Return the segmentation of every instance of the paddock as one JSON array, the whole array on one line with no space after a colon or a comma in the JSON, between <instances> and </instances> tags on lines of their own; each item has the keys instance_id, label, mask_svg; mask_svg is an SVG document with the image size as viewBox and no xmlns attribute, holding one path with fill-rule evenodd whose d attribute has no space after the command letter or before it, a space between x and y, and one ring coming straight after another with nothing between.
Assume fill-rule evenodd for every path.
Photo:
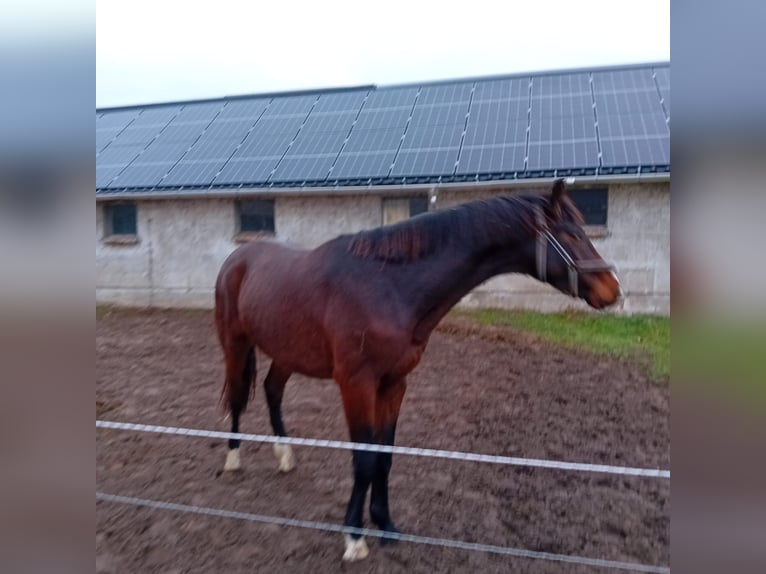
<instances>
[{"instance_id":1,"label":"paddock","mask_svg":"<svg viewBox=\"0 0 766 574\"><path fill-rule=\"evenodd\" d=\"M564 348L507 328L481 327L451 316L434 334L420 366L411 374L397 433L397 445L516 457L656 469L670 467L669 383L651 380L642 364ZM663 568L669 564L670 484L668 479L396 455L391 476L391 509L402 532L419 536ZM96 572L322 572L339 570L359 572L601 572L610 570L593 566L408 542L382 547L372 538L369 559L341 567L340 534L252 521L99 501L97 505ZM270 445L243 442L241 472L221 473L226 440L97 429L96 482L100 492L202 508L341 525L352 481L349 451L294 446L298 467L289 474L278 473ZM223 365L210 311L111 310L97 314L96 419L223 431L228 430L218 405ZM349 440L336 383L295 377L287 385L283 410L288 433L294 437ZM241 421L243 433L271 435L261 383L270 362L260 356L255 397ZM476 394L470 403L460 398Z\"/></svg>"}]
</instances>

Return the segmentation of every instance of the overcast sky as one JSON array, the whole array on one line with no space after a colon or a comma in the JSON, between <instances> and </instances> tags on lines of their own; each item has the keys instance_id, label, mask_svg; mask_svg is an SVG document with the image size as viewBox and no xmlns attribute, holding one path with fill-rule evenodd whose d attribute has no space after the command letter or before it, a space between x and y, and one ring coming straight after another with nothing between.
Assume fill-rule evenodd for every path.
<instances>
[{"instance_id":1,"label":"overcast sky","mask_svg":"<svg viewBox=\"0 0 766 574\"><path fill-rule=\"evenodd\" d=\"M328 87L374 83L379 85L492 74L670 60L669 0L537 0L514 2L507 0L475 0L428 2L415 0L353 1L329 0L303 1L290 0L256 1L216 0L196 3L188 0L97 0L97 107L101 107L319 87Z\"/></svg>"}]
</instances>

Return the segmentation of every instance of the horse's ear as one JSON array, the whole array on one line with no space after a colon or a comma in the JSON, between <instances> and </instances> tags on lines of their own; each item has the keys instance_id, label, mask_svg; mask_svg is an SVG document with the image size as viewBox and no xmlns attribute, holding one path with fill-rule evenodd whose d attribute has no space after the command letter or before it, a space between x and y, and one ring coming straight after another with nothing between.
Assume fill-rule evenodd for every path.
<instances>
[{"instance_id":1,"label":"horse's ear","mask_svg":"<svg viewBox=\"0 0 766 574\"><path fill-rule=\"evenodd\" d=\"M564 178L559 178L554 182L549 200L549 214L552 219L556 221L560 220L562 215L562 201L566 193L566 183Z\"/></svg>"}]
</instances>

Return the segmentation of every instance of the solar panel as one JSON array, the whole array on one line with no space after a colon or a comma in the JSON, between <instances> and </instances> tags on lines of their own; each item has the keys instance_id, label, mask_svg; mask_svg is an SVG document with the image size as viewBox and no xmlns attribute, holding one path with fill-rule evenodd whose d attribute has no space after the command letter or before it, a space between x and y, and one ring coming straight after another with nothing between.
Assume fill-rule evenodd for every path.
<instances>
[{"instance_id":1,"label":"solar panel","mask_svg":"<svg viewBox=\"0 0 766 574\"><path fill-rule=\"evenodd\" d=\"M525 177L543 171L605 167L611 169L669 164L670 66L657 65L625 69L531 75L506 78L375 89L364 88L293 95L278 95L230 100L97 111L96 128L97 187L203 186L303 182L412 177L430 178L490 174L501 177Z\"/></svg>"},{"instance_id":2,"label":"solar panel","mask_svg":"<svg viewBox=\"0 0 766 574\"><path fill-rule=\"evenodd\" d=\"M595 95L596 107L599 114L613 115L618 114L641 114L662 113L661 109L660 98L655 87L650 90L646 90L637 92L617 92L613 93L597 91Z\"/></svg>"},{"instance_id":3,"label":"solar panel","mask_svg":"<svg viewBox=\"0 0 766 574\"><path fill-rule=\"evenodd\" d=\"M666 136L669 132L663 116L659 114L654 113L646 115L599 115L599 131L602 138L634 137L647 136Z\"/></svg>"},{"instance_id":4,"label":"solar panel","mask_svg":"<svg viewBox=\"0 0 766 574\"><path fill-rule=\"evenodd\" d=\"M671 96L670 89L664 89L662 92L662 104L667 113L667 117L669 121L671 110Z\"/></svg>"},{"instance_id":5,"label":"solar panel","mask_svg":"<svg viewBox=\"0 0 766 574\"><path fill-rule=\"evenodd\" d=\"M462 148L459 162L456 173L463 174L496 173L520 171L524 169L525 142L514 145L496 145L466 146Z\"/></svg>"},{"instance_id":6,"label":"solar panel","mask_svg":"<svg viewBox=\"0 0 766 574\"><path fill-rule=\"evenodd\" d=\"M445 126L443 127L431 127L427 129L410 129L406 134L401 147L402 151L423 148L455 148L459 147L462 135L462 126Z\"/></svg>"},{"instance_id":7,"label":"solar panel","mask_svg":"<svg viewBox=\"0 0 766 574\"><path fill-rule=\"evenodd\" d=\"M364 107L364 110L404 107L411 109L415 101L418 91L418 87L407 87L405 88L385 88L376 90L371 92Z\"/></svg>"},{"instance_id":8,"label":"solar panel","mask_svg":"<svg viewBox=\"0 0 766 574\"><path fill-rule=\"evenodd\" d=\"M520 100L524 101L525 107L529 97L529 78L513 78L513 79L482 81L476 83L473 99L473 103L496 100Z\"/></svg>"},{"instance_id":9,"label":"solar panel","mask_svg":"<svg viewBox=\"0 0 766 574\"><path fill-rule=\"evenodd\" d=\"M135 126L131 125L124 130L117 136L112 145L122 146L127 145L143 145L144 147L154 139L161 131L164 126Z\"/></svg>"},{"instance_id":10,"label":"solar panel","mask_svg":"<svg viewBox=\"0 0 766 574\"><path fill-rule=\"evenodd\" d=\"M465 125L466 117L468 110L468 102L463 102L456 104L428 105L416 105L410 122L410 126L420 126Z\"/></svg>"},{"instance_id":11,"label":"solar panel","mask_svg":"<svg viewBox=\"0 0 766 574\"><path fill-rule=\"evenodd\" d=\"M120 166L104 166L98 165L96 169L96 186L99 188L105 188L109 182L122 171L125 167L124 165Z\"/></svg>"},{"instance_id":12,"label":"solar panel","mask_svg":"<svg viewBox=\"0 0 766 574\"><path fill-rule=\"evenodd\" d=\"M350 179L383 177L387 176L395 155L395 150L381 153L379 152L359 152L347 153L345 150L338 158L330 174L330 179L339 179L346 178Z\"/></svg>"},{"instance_id":13,"label":"solar panel","mask_svg":"<svg viewBox=\"0 0 766 574\"><path fill-rule=\"evenodd\" d=\"M238 100L227 102L216 118L216 122L228 120L245 119L252 124L263 112L269 104L270 99L254 99L252 100Z\"/></svg>"},{"instance_id":14,"label":"solar panel","mask_svg":"<svg viewBox=\"0 0 766 574\"><path fill-rule=\"evenodd\" d=\"M594 167L599 165L597 141L594 139L577 141L573 140L565 141L552 141L529 144L527 170L568 169Z\"/></svg>"},{"instance_id":15,"label":"solar panel","mask_svg":"<svg viewBox=\"0 0 766 574\"><path fill-rule=\"evenodd\" d=\"M650 68L639 68L641 69L593 72L594 89L613 92L630 91L650 91L655 89L654 82Z\"/></svg>"},{"instance_id":16,"label":"solar panel","mask_svg":"<svg viewBox=\"0 0 766 574\"><path fill-rule=\"evenodd\" d=\"M285 157L297 155L309 155L331 153L335 156L339 152L345 140L346 136L345 132L328 132L306 133L302 130L298 137L290 147Z\"/></svg>"},{"instance_id":17,"label":"solar panel","mask_svg":"<svg viewBox=\"0 0 766 574\"><path fill-rule=\"evenodd\" d=\"M593 118L593 101L591 93L585 94L575 94L571 96L551 96L533 97L531 103L531 117L533 122L543 120L567 117L582 116Z\"/></svg>"},{"instance_id":18,"label":"solar panel","mask_svg":"<svg viewBox=\"0 0 766 574\"><path fill-rule=\"evenodd\" d=\"M185 155L184 159L190 161L209 161L228 160L236 150L241 143L240 139L233 140L213 139L201 139L195 143Z\"/></svg>"},{"instance_id":19,"label":"solar panel","mask_svg":"<svg viewBox=\"0 0 766 574\"><path fill-rule=\"evenodd\" d=\"M236 152L235 157L238 159L248 157L256 158L259 157L280 157L285 153L293 136L286 134L270 134L261 136L248 137Z\"/></svg>"},{"instance_id":20,"label":"solar panel","mask_svg":"<svg viewBox=\"0 0 766 574\"><path fill-rule=\"evenodd\" d=\"M612 167L669 164L669 129L665 121L665 114L656 85L649 69L638 69L621 71L597 72L593 73L593 87L601 137L602 163L605 167Z\"/></svg>"},{"instance_id":21,"label":"solar panel","mask_svg":"<svg viewBox=\"0 0 766 574\"><path fill-rule=\"evenodd\" d=\"M273 157L271 158L263 158L231 159L222 169L220 174L213 181L214 184L232 184L247 183L266 182L272 171L279 161L280 157Z\"/></svg>"},{"instance_id":22,"label":"solar panel","mask_svg":"<svg viewBox=\"0 0 766 574\"><path fill-rule=\"evenodd\" d=\"M670 116L670 101L671 97L670 90L670 68L664 68L660 67L655 69L656 78L655 79L658 86L661 98L661 102L667 114L668 120Z\"/></svg>"},{"instance_id":23,"label":"solar panel","mask_svg":"<svg viewBox=\"0 0 766 574\"><path fill-rule=\"evenodd\" d=\"M201 142L206 142L218 140L237 140L241 142L249 132L254 123L253 121L247 121L245 122L236 120L227 122L215 121L207 127L200 137L197 144Z\"/></svg>"},{"instance_id":24,"label":"solar panel","mask_svg":"<svg viewBox=\"0 0 766 574\"><path fill-rule=\"evenodd\" d=\"M224 102L217 102L215 103L200 103L184 105L177 116L174 121L179 122L195 122L197 121L209 123L219 113L224 109Z\"/></svg>"},{"instance_id":25,"label":"solar panel","mask_svg":"<svg viewBox=\"0 0 766 574\"><path fill-rule=\"evenodd\" d=\"M537 120L533 118L530 123L530 144L549 142L561 142L573 140L587 140L596 142L596 130L595 121L592 114L587 116L559 117L543 117Z\"/></svg>"},{"instance_id":26,"label":"solar panel","mask_svg":"<svg viewBox=\"0 0 766 574\"><path fill-rule=\"evenodd\" d=\"M318 101L318 96L314 95L307 95L305 96L291 96L275 97L272 101L266 113L271 116L276 115L288 115L301 114L305 116L311 109L314 103Z\"/></svg>"},{"instance_id":27,"label":"solar panel","mask_svg":"<svg viewBox=\"0 0 766 574\"><path fill-rule=\"evenodd\" d=\"M97 156L97 166L107 166L122 165L123 167L135 159L146 147L142 145L134 145L122 146L110 145Z\"/></svg>"},{"instance_id":28,"label":"solar panel","mask_svg":"<svg viewBox=\"0 0 766 574\"><path fill-rule=\"evenodd\" d=\"M132 187L153 187L160 182L161 178L165 174L173 167L174 163L170 162L158 162L156 163L133 163L117 176L107 187L111 188Z\"/></svg>"},{"instance_id":29,"label":"solar panel","mask_svg":"<svg viewBox=\"0 0 766 574\"><path fill-rule=\"evenodd\" d=\"M458 148L450 148L443 150L430 150L402 151L397 155L395 163L391 172L391 177L403 177L425 175L435 175L452 174L454 169L458 153Z\"/></svg>"},{"instance_id":30,"label":"solar panel","mask_svg":"<svg viewBox=\"0 0 766 574\"><path fill-rule=\"evenodd\" d=\"M110 111L97 118L96 125L97 129L106 128L114 128L123 129L139 115L140 110L132 109L130 110L126 110Z\"/></svg>"},{"instance_id":31,"label":"solar panel","mask_svg":"<svg viewBox=\"0 0 766 574\"><path fill-rule=\"evenodd\" d=\"M501 100L477 102L473 102L470 109L470 113L468 125L486 123L496 123L523 122L526 126L528 119L528 110L529 104L527 100Z\"/></svg>"},{"instance_id":32,"label":"solar panel","mask_svg":"<svg viewBox=\"0 0 766 574\"><path fill-rule=\"evenodd\" d=\"M605 167L633 166L642 165L662 165L670 163L669 137L655 137L602 138L601 143L603 157L602 161Z\"/></svg>"},{"instance_id":33,"label":"solar panel","mask_svg":"<svg viewBox=\"0 0 766 574\"><path fill-rule=\"evenodd\" d=\"M158 135L156 141L166 143L183 142L190 146L200 136L208 124L205 122L194 122L196 123L177 124L173 123L164 128Z\"/></svg>"},{"instance_id":34,"label":"solar panel","mask_svg":"<svg viewBox=\"0 0 766 574\"><path fill-rule=\"evenodd\" d=\"M289 133L293 135L296 133L306 119L306 115L271 116L264 114L257 122L253 131L257 134L280 134Z\"/></svg>"},{"instance_id":35,"label":"solar panel","mask_svg":"<svg viewBox=\"0 0 766 574\"><path fill-rule=\"evenodd\" d=\"M585 73L568 73L537 77L533 78L530 105L529 140L528 140L526 169L531 171L582 168L597 168L599 164L597 133L589 75Z\"/></svg>"},{"instance_id":36,"label":"solar panel","mask_svg":"<svg viewBox=\"0 0 766 574\"><path fill-rule=\"evenodd\" d=\"M119 133L122 128L109 128L105 129L96 129L96 151L98 152L103 150Z\"/></svg>"},{"instance_id":37,"label":"solar panel","mask_svg":"<svg viewBox=\"0 0 766 574\"><path fill-rule=\"evenodd\" d=\"M269 181L293 181L316 180L324 180L327 176L329 170L336 158L338 154L318 154L314 155L303 155L299 157L284 157Z\"/></svg>"},{"instance_id":38,"label":"solar panel","mask_svg":"<svg viewBox=\"0 0 766 574\"><path fill-rule=\"evenodd\" d=\"M508 100L486 101L472 104L471 111L466 128L464 146L474 146L515 145L520 143L525 144L528 121L528 102L524 100Z\"/></svg>"},{"instance_id":39,"label":"solar panel","mask_svg":"<svg viewBox=\"0 0 766 574\"><path fill-rule=\"evenodd\" d=\"M179 113L182 107L175 105L177 106L164 106L153 108L149 108L142 110L140 114L136 117L132 125L139 126L148 126L165 125Z\"/></svg>"},{"instance_id":40,"label":"solar panel","mask_svg":"<svg viewBox=\"0 0 766 574\"><path fill-rule=\"evenodd\" d=\"M583 72L581 73L569 73L535 76L532 81L532 97L556 97L578 95L589 95L591 92L590 85L590 81L588 73Z\"/></svg>"},{"instance_id":41,"label":"solar panel","mask_svg":"<svg viewBox=\"0 0 766 574\"><path fill-rule=\"evenodd\" d=\"M463 144L465 146L482 146L526 144L527 121L526 116L523 121L513 121L485 123L480 124L469 122Z\"/></svg>"},{"instance_id":42,"label":"solar panel","mask_svg":"<svg viewBox=\"0 0 766 574\"><path fill-rule=\"evenodd\" d=\"M172 168L167 176L161 181L161 185L174 186L189 186L210 185L213 181L216 175L226 163L226 160L208 161L187 161L185 159L180 161Z\"/></svg>"},{"instance_id":43,"label":"solar panel","mask_svg":"<svg viewBox=\"0 0 766 574\"><path fill-rule=\"evenodd\" d=\"M365 107L358 116L354 129L355 130L397 128L402 132L411 113L411 108L407 107L376 109L369 109Z\"/></svg>"},{"instance_id":44,"label":"solar panel","mask_svg":"<svg viewBox=\"0 0 766 574\"><path fill-rule=\"evenodd\" d=\"M362 91L354 91L322 94L314 107L313 113L348 111L358 112L368 92L366 89Z\"/></svg>"},{"instance_id":45,"label":"solar panel","mask_svg":"<svg viewBox=\"0 0 766 574\"><path fill-rule=\"evenodd\" d=\"M402 139L403 129L362 130L355 129L350 134L343 151L343 155L350 152L381 152L390 151L395 152L398 148Z\"/></svg>"},{"instance_id":46,"label":"solar panel","mask_svg":"<svg viewBox=\"0 0 766 574\"><path fill-rule=\"evenodd\" d=\"M426 86L422 88L417 103L418 106L422 105L466 103L469 101L474 82L465 82L463 83L450 83L439 85Z\"/></svg>"},{"instance_id":47,"label":"solar panel","mask_svg":"<svg viewBox=\"0 0 766 574\"><path fill-rule=\"evenodd\" d=\"M358 111L351 111L336 113L319 113L312 111L301 130L303 132L324 132L341 131L347 134L349 131L357 115Z\"/></svg>"},{"instance_id":48,"label":"solar panel","mask_svg":"<svg viewBox=\"0 0 766 574\"><path fill-rule=\"evenodd\" d=\"M176 162L184 155L189 148L188 145L175 143L167 144L160 143L158 139L155 142L142 152L139 157L141 162Z\"/></svg>"},{"instance_id":49,"label":"solar panel","mask_svg":"<svg viewBox=\"0 0 766 574\"><path fill-rule=\"evenodd\" d=\"M670 88L670 67L655 67L654 70L656 83L657 83L661 90Z\"/></svg>"}]
</instances>

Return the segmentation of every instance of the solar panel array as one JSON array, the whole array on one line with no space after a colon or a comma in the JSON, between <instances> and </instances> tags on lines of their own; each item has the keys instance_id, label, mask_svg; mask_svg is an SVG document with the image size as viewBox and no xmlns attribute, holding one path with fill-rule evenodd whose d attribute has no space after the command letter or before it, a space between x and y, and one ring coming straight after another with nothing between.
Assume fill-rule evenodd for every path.
<instances>
[{"instance_id":1,"label":"solar panel array","mask_svg":"<svg viewBox=\"0 0 766 574\"><path fill-rule=\"evenodd\" d=\"M224 188L250 186L319 186L516 179L541 176L669 171L670 105L670 64L662 64L435 83L426 85L383 88L370 87L187 103L96 110L96 157L98 194L130 190Z\"/></svg>"}]
</instances>

